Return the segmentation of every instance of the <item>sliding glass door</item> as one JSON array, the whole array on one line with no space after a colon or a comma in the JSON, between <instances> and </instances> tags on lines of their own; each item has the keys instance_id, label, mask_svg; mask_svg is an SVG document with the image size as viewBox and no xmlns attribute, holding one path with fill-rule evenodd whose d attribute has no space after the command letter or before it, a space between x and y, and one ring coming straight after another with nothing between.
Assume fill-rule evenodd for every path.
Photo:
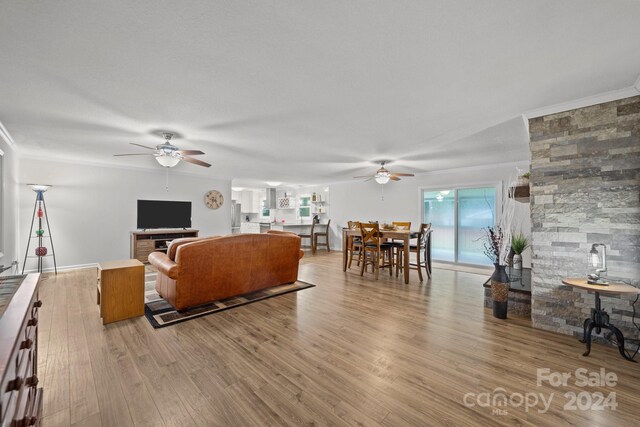
<instances>
[{"instance_id":1,"label":"sliding glass door","mask_svg":"<svg viewBox=\"0 0 640 427\"><path fill-rule=\"evenodd\" d=\"M452 262L456 262L455 245L455 192L452 190L423 192L424 214L424 223L431 223L433 232L432 237L432 259Z\"/></svg>"},{"instance_id":2,"label":"sliding glass door","mask_svg":"<svg viewBox=\"0 0 640 427\"><path fill-rule=\"evenodd\" d=\"M484 265L491 264L483 252L481 239L483 235L482 229L495 224L496 200L496 187L484 187L482 188L469 188L447 189L436 191L423 191L423 218L425 223L431 223L433 228L432 247L432 256L434 260Z\"/></svg>"}]
</instances>

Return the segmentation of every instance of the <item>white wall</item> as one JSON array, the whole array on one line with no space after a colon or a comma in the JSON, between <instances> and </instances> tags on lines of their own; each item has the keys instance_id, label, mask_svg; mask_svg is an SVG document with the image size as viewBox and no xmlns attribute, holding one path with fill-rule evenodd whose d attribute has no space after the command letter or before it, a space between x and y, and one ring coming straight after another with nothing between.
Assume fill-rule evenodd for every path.
<instances>
[{"instance_id":1,"label":"white wall","mask_svg":"<svg viewBox=\"0 0 640 427\"><path fill-rule=\"evenodd\" d=\"M58 268L92 264L102 261L130 258L129 232L136 229L137 199L192 201L192 227L200 230L200 236L227 234L231 233L231 181L190 175L181 175L173 170L169 170L169 192L165 190L166 171L160 167L156 170L137 170L25 158L20 158L19 178L20 222L20 257L22 263L36 195L25 183L41 183L54 185L45 195L45 199L53 235ZM208 209L203 203L204 194L211 189L219 190L225 198L225 204L218 210ZM27 269L34 269L36 260L33 258L27 261ZM52 261L48 257L44 268L53 267ZM33 246L29 250L31 255Z\"/></svg>"},{"instance_id":2,"label":"white wall","mask_svg":"<svg viewBox=\"0 0 640 427\"><path fill-rule=\"evenodd\" d=\"M490 185L498 185L516 177L518 167L523 170L528 170L528 162L522 162L433 172L410 178L404 178L398 182L391 182L383 186L373 180L368 182L356 181L329 185L331 195L330 214L332 221L332 248L341 249L341 228L347 225L347 221L352 220L362 221L377 220L381 222L410 221L414 224L421 224L421 189L437 190L485 184ZM530 236L531 228L529 204L516 203L516 218L524 234ZM528 249L523 255L523 265L529 268L531 253ZM384 201L380 198L384 188Z\"/></svg>"},{"instance_id":3,"label":"white wall","mask_svg":"<svg viewBox=\"0 0 640 427\"><path fill-rule=\"evenodd\" d=\"M14 148L10 146L0 139L0 150L4 153L2 170L3 180L2 198L0 200L0 209L2 212L2 220L0 236L0 250L3 254L0 258L0 265L9 265L13 261L18 259L18 209L18 158ZM8 271L4 274L9 274L12 272Z\"/></svg>"}]
</instances>

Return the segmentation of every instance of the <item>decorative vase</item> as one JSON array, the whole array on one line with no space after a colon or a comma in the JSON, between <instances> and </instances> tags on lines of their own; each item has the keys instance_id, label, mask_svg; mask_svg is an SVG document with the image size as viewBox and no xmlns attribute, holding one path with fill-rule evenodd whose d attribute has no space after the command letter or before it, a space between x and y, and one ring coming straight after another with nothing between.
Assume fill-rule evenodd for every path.
<instances>
[{"instance_id":1,"label":"decorative vase","mask_svg":"<svg viewBox=\"0 0 640 427\"><path fill-rule=\"evenodd\" d=\"M509 286L509 280L506 271L506 266L495 263L494 266L495 269L493 274L490 279L491 281L491 291L493 302L493 316L500 319L507 319L507 310Z\"/></svg>"},{"instance_id":2,"label":"decorative vase","mask_svg":"<svg viewBox=\"0 0 640 427\"><path fill-rule=\"evenodd\" d=\"M514 254L513 259L513 268L517 270L521 270L522 268L522 258L521 254Z\"/></svg>"},{"instance_id":3,"label":"decorative vase","mask_svg":"<svg viewBox=\"0 0 640 427\"><path fill-rule=\"evenodd\" d=\"M514 258L515 253L514 252L512 248L510 248L506 258L505 261L506 261L508 266L513 266Z\"/></svg>"},{"instance_id":4,"label":"decorative vase","mask_svg":"<svg viewBox=\"0 0 640 427\"><path fill-rule=\"evenodd\" d=\"M47 248L45 247L37 247L35 250L35 255L40 257L48 255L47 254Z\"/></svg>"}]
</instances>

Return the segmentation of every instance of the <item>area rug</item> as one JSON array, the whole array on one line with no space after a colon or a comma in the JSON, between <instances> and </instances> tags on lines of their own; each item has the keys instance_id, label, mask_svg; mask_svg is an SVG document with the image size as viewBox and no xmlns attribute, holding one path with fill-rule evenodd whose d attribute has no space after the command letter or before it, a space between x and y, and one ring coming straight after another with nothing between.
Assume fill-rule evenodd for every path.
<instances>
[{"instance_id":1,"label":"area rug","mask_svg":"<svg viewBox=\"0 0 640 427\"><path fill-rule=\"evenodd\" d=\"M314 287L315 285L301 281L297 281L291 284L287 284L261 290L246 294L212 302L198 306L179 311L163 299L160 296L155 290L156 277L157 273L148 268L145 272L145 316L150 323L155 328L161 328L233 308L249 304L270 298Z\"/></svg>"}]
</instances>

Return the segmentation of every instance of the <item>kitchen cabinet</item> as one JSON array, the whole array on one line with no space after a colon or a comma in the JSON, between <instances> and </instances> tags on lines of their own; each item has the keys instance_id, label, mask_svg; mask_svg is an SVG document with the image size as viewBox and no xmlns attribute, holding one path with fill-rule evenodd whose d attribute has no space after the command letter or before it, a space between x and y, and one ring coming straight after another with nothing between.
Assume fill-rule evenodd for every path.
<instances>
[{"instance_id":1,"label":"kitchen cabinet","mask_svg":"<svg viewBox=\"0 0 640 427\"><path fill-rule=\"evenodd\" d=\"M241 213L260 213L262 208L263 192L258 190L243 190L241 193Z\"/></svg>"},{"instance_id":2,"label":"kitchen cabinet","mask_svg":"<svg viewBox=\"0 0 640 427\"><path fill-rule=\"evenodd\" d=\"M260 233L260 223L244 222L242 223L241 224L240 233L244 234L249 233L256 233L256 234Z\"/></svg>"}]
</instances>

